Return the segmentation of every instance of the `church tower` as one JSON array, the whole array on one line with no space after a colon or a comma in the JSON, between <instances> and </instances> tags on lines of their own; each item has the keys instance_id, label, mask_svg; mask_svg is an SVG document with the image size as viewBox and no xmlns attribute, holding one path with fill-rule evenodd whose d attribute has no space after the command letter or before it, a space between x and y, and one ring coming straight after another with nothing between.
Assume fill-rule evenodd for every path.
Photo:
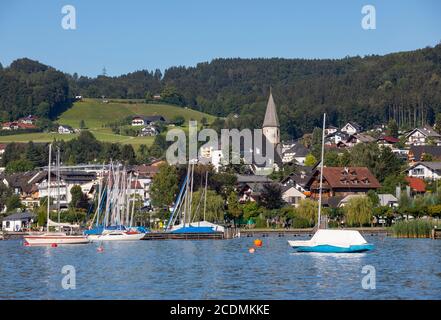
<instances>
[{"instance_id":1,"label":"church tower","mask_svg":"<svg viewBox=\"0 0 441 320\"><path fill-rule=\"evenodd\" d=\"M270 142L274 145L280 145L280 127L278 118L276 108L272 94L271 89L270 90L270 95L268 101L264 120L262 129L264 135L268 140Z\"/></svg>"}]
</instances>

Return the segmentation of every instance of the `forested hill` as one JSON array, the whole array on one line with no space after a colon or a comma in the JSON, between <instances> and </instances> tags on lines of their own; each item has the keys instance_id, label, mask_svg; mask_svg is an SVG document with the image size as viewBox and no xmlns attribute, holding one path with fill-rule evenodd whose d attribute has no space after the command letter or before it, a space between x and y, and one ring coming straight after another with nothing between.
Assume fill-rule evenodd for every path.
<instances>
[{"instance_id":1,"label":"forested hill","mask_svg":"<svg viewBox=\"0 0 441 320\"><path fill-rule=\"evenodd\" d=\"M59 71L38 62L25 58L16 60L8 67L3 69L0 64L0 121L16 120L17 118L31 114L46 118L57 115L70 106L71 99L69 97L69 83L66 75Z\"/></svg>"},{"instance_id":2,"label":"forested hill","mask_svg":"<svg viewBox=\"0 0 441 320\"><path fill-rule=\"evenodd\" d=\"M163 97L173 96L176 101L211 114L223 116L233 113L243 114L240 126L260 125L270 85L273 89L275 99L278 106L283 133L293 136L298 136L320 124L321 113L326 110L333 125L341 125L348 120L353 120L367 127L384 122L393 117L403 126L411 126L423 122L433 123L435 113L441 111L441 44L435 47L380 56L354 57L339 59L237 59L216 59L208 63L201 63L194 67L174 67L167 69L160 81L159 72L138 72L115 78L101 77L94 79L79 78L76 83L78 91L86 95L143 98L146 92L157 93L160 87L164 91Z\"/></svg>"},{"instance_id":3,"label":"forested hill","mask_svg":"<svg viewBox=\"0 0 441 320\"><path fill-rule=\"evenodd\" d=\"M255 127L261 124L270 85L272 87L279 114L283 135L295 137L311 131L314 126L320 125L320 119L323 111L328 112L330 123L338 126L349 120L355 121L367 128L384 122L394 117L401 126L413 126L424 122L433 123L435 113L441 112L441 45L408 52L393 53L384 56L350 57L342 59L316 59L312 60L300 59L216 59L210 62L201 63L194 67L173 67L166 70L163 76L160 71L138 71L117 77L100 76L92 78L67 75L71 94L78 94L88 97L129 98L151 98L152 94L160 93L165 102L188 106L214 115L225 116L235 113L240 115L239 120L228 120L241 127ZM4 111L4 87L9 81L0 80L0 109ZM7 110L14 109L9 102Z\"/></svg>"}]
</instances>

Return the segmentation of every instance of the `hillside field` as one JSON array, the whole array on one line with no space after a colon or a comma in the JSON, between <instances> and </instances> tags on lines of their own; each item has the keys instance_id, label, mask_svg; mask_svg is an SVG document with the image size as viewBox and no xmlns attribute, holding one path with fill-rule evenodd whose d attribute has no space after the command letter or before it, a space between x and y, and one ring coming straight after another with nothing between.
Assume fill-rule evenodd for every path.
<instances>
[{"instance_id":1,"label":"hillside field","mask_svg":"<svg viewBox=\"0 0 441 320\"><path fill-rule=\"evenodd\" d=\"M60 115L56 122L60 124L68 125L74 128L79 128L81 120L84 120L87 130L93 133L98 140L108 142L131 144L136 147L142 144L151 145L155 137L133 137L115 134L108 128L104 127L105 125L125 118L129 116L140 115L148 116L155 115L162 115L168 120L172 120L175 116L180 115L184 117L187 125L189 120L193 119L199 122L204 116L210 124L215 117L198 111L172 105L162 104L129 103L122 100L115 102L104 103L99 99L84 99L83 101L75 102L72 108ZM76 134L40 133L28 133L5 136L0 136L0 143L19 142L26 142L30 141L39 142L49 142L55 139L66 140L66 141L76 137Z\"/></svg>"}]
</instances>

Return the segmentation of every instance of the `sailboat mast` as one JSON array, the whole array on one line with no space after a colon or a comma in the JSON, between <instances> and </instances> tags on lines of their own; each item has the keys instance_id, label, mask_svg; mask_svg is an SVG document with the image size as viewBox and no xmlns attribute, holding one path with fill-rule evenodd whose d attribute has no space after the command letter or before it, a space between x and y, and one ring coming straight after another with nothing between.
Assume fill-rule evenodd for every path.
<instances>
[{"instance_id":1,"label":"sailboat mast","mask_svg":"<svg viewBox=\"0 0 441 320\"><path fill-rule=\"evenodd\" d=\"M206 208L207 194L207 190L208 174L208 169L206 172L205 182L204 197L204 208L203 217L203 221L206 221Z\"/></svg>"},{"instance_id":2,"label":"sailboat mast","mask_svg":"<svg viewBox=\"0 0 441 320\"><path fill-rule=\"evenodd\" d=\"M58 223L60 223L60 181L61 183L60 174L60 149L61 148L57 147L57 157L56 161L57 165L57 207L58 219Z\"/></svg>"},{"instance_id":3,"label":"sailboat mast","mask_svg":"<svg viewBox=\"0 0 441 320\"><path fill-rule=\"evenodd\" d=\"M324 113L323 120L322 138L321 155L320 174L319 194L319 198L318 215L318 229L320 229L321 221L321 217L322 197L322 193L323 177L324 157L324 145L325 133L326 113Z\"/></svg>"},{"instance_id":4,"label":"sailboat mast","mask_svg":"<svg viewBox=\"0 0 441 320\"><path fill-rule=\"evenodd\" d=\"M51 175L51 160L52 144L49 144L49 151L48 170L48 175L47 184L48 182L47 189L47 193L48 191L47 198L47 232L49 232L49 227L50 209L50 193Z\"/></svg>"}]
</instances>

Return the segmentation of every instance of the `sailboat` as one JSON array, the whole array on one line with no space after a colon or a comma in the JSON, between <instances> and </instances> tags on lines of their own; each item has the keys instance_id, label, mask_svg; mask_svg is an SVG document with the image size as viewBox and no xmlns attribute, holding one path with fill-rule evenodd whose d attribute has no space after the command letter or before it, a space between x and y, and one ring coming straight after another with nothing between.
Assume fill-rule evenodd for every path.
<instances>
[{"instance_id":1,"label":"sailboat","mask_svg":"<svg viewBox=\"0 0 441 320\"><path fill-rule=\"evenodd\" d=\"M289 240L288 244L299 252L313 252L336 253L352 253L363 252L371 250L374 248L373 244L368 244L359 231L338 229L334 230L326 229L321 229L321 217L322 197L324 154L324 143L326 119L326 115L325 113L323 119L322 142L320 173L319 197L318 218L317 230L311 239L306 241L296 240Z\"/></svg>"},{"instance_id":2,"label":"sailboat","mask_svg":"<svg viewBox=\"0 0 441 320\"><path fill-rule=\"evenodd\" d=\"M103 184L104 178L102 173L99 185L98 198L98 206L92 220L92 224L89 230L83 231L90 241L127 241L140 240L145 234L148 231L142 227L133 227L133 220L135 205L135 198L133 194L130 198L129 190L132 183L132 174L128 178L125 169L121 172L118 167L116 173L113 169L113 164L111 164L107 181L107 185L104 189ZM135 187L138 182L138 176L135 180ZM132 201L132 206L129 205Z\"/></svg>"},{"instance_id":3,"label":"sailboat","mask_svg":"<svg viewBox=\"0 0 441 320\"><path fill-rule=\"evenodd\" d=\"M57 227L60 229L63 227L71 227L71 231L74 226L69 224L55 223L50 220L50 205L51 183L51 160L52 146L53 145L49 144L49 160L48 167L47 190L47 217L46 232L42 234L31 234L24 237L24 245L29 246L47 245L74 244L83 244L90 243L86 236L80 235L76 235L68 234L64 232L50 232L49 227L52 226ZM58 194L58 204L57 202L58 210L58 216L59 214L59 191ZM57 161L59 163L59 157ZM58 169L59 171L59 164Z\"/></svg>"},{"instance_id":4,"label":"sailboat","mask_svg":"<svg viewBox=\"0 0 441 320\"><path fill-rule=\"evenodd\" d=\"M193 188L194 164L190 160L188 167L187 174L182 185L170 218L165 228L165 231L176 234L201 233L207 234L212 233L224 233L224 227L220 225L206 221L207 183L208 185L208 170L206 173L205 180L205 184L203 196L204 200L203 213L203 221L193 221L194 216L192 217ZM177 225L176 223L179 218L179 222ZM199 207L194 211L198 211Z\"/></svg>"}]
</instances>

